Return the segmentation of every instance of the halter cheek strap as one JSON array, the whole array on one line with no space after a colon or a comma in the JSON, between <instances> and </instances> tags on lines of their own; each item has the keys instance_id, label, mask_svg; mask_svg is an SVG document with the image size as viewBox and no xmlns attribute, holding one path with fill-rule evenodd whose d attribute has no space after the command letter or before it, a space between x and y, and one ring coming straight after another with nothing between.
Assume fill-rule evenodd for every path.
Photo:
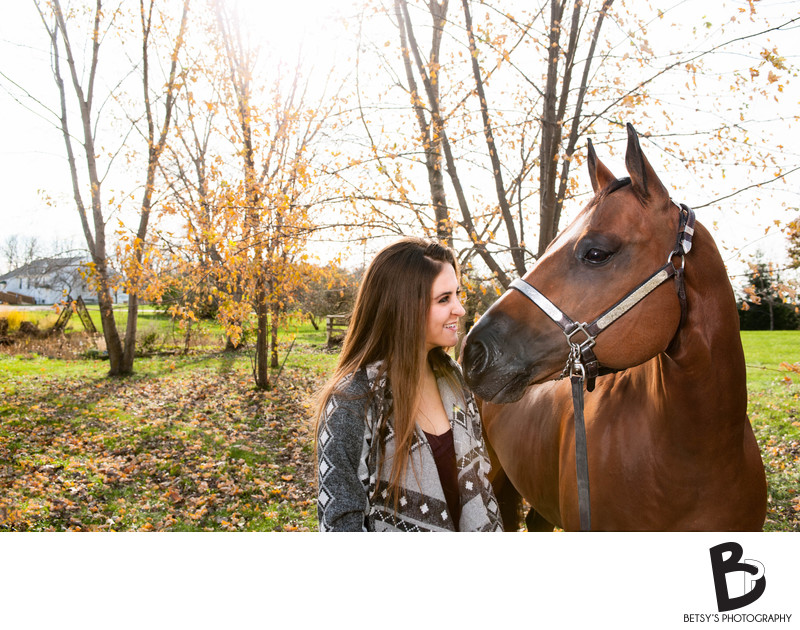
<instances>
[{"instance_id":1,"label":"halter cheek strap","mask_svg":"<svg viewBox=\"0 0 800 630\"><path fill-rule=\"evenodd\" d=\"M571 319L545 296L529 283L521 279L516 279L509 285L509 289L517 290L529 299L560 327L566 337L570 350L566 365L561 376L570 376L574 410L577 486L578 492L580 523L582 531L589 531L591 527L588 463L584 414L584 381L589 392L593 391L596 377L603 372L593 350L597 335L621 317L667 280L674 277L681 308L680 328L686 319L687 305L684 278L685 255L691 250L695 219L695 213L686 204L675 204L680 206L680 220L676 243L665 265L623 298L590 323L579 323ZM680 267L675 266L675 258L680 258ZM581 340L576 338L580 333L585 337Z\"/></svg>"}]
</instances>

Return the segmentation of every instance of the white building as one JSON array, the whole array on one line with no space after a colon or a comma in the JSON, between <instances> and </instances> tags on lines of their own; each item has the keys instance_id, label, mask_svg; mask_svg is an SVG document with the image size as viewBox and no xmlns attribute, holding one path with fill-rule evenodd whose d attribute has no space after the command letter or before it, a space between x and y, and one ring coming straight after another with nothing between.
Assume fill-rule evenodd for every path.
<instances>
[{"instance_id":1,"label":"white building","mask_svg":"<svg viewBox=\"0 0 800 630\"><path fill-rule=\"evenodd\" d=\"M0 277L0 293L14 293L34 299L36 304L55 304L69 295L76 300L80 295L86 303L97 303L97 293L91 290L81 273L82 268L86 273L87 258L80 256L59 258L42 258L29 263ZM127 302L127 296L121 289L111 296L115 302Z\"/></svg>"}]
</instances>

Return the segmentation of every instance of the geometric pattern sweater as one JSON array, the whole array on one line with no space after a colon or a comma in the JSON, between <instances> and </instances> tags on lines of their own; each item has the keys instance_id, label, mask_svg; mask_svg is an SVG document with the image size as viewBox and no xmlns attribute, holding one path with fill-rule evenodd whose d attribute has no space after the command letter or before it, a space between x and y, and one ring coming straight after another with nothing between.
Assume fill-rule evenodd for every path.
<instances>
[{"instance_id":1,"label":"geometric pattern sweater","mask_svg":"<svg viewBox=\"0 0 800 630\"><path fill-rule=\"evenodd\" d=\"M412 442L405 480L401 485L396 513L393 499L388 499L388 481L394 454L393 421L387 410L391 408L391 391L385 374L381 375L382 362L375 362L344 378L329 399L321 416L317 439L318 491L318 519L320 531L455 531L456 527L447 506L431 447L424 433L417 426ZM490 464L484 444L479 413L474 398L463 382L459 366L451 358L450 365L460 384L460 391L454 391L442 373L436 373L437 384L453 433L461 510L457 531L502 531L499 507L488 478Z\"/></svg>"}]
</instances>

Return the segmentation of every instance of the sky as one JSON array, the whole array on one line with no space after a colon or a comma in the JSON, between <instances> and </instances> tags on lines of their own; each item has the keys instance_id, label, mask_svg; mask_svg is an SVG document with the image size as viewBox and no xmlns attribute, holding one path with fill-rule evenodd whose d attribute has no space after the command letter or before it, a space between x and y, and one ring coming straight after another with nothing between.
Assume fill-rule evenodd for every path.
<instances>
[{"instance_id":1,"label":"sky","mask_svg":"<svg viewBox=\"0 0 800 630\"><path fill-rule=\"evenodd\" d=\"M54 103L55 91L49 68L49 54L41 23L31 1L5 2L0 30L0 184L4 192L0 215L0 242L10 235L35 236L45 242L57 239L83 246L83 238L73 201L60 131L36 112L42 108L23 97L15 82L49 103ZM800 178L797 173L784 184L774 189L772 199L757 206L752 202L755 191L742 194L711 207L698 210L698 219L713 230L732 274L742 273L744 268L737 260L737 252L752 253L761 248L771 260L783 260L786 248L785 239L774 223L790 220L798 213ZM263 32L265 42L288 55L294 55L300 41L305 41L305 55L329 54L342 34L329 15L353 10L351 0L334 3L321 0L266 0L241 0L243 9L256 32ZM683 173L662 173L664 182L672 187L677 200L693 205L710 201L700 190L702 184ZM695 25L705 18L710 4L672 0L671 20ZM774 116L773 109L783 107L797 110L800 106L800 93L794 84L780 104L764 104L766 119ZM626 174L621 156L625 144L621 139L615 156L599 155L618 176ZM653 25L654 46L668 44L658 37L668 38L670 46L688 33L667 29L660 36ZM797 14L798 2L761 2L770 6L764 9ZM794 155L800 154L800 138L796 127L787 131L786 142L794 147ZM741 171L730 176L728 185L744 187L749 184L747 171ZM566 221L580 209L578 204L565 209ZM786 38L782 50L796 52L796 46ZM726 62L742 63L731 53ZM800 58L796 55L788 60L800 66ZM661 165L652 159L658 172Z\"/></svg>"}]
</instances>

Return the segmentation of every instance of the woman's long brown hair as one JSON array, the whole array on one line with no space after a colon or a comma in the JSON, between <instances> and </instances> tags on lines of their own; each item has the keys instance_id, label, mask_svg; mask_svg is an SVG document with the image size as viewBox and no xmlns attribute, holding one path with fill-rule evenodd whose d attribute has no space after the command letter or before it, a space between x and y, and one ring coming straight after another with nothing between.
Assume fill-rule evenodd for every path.
<instances>
[{"instance_id":1,"label":"woman's long brown hair","mask_svg":"<svg viewBox=\"0 0 800 630\"><path fill-rule=\"evenodd\" d=\"M426 359L435 367L444 367L448 360L443 348L436 348L426 356L425 333L433 283L445 264L451 265L460 279L459 265L452 250L434 241L408 236L386 247L378 253L366 271L360 287L334 375L319 394L316 412L317 430L325 405L344 377L375 361L381 361L390 385L393 403L387 414L393 416L395 449L390 475L389 498L397 505L400 483L405 477L415 427L421 380Z\"/></svg>"}]
</instances>

